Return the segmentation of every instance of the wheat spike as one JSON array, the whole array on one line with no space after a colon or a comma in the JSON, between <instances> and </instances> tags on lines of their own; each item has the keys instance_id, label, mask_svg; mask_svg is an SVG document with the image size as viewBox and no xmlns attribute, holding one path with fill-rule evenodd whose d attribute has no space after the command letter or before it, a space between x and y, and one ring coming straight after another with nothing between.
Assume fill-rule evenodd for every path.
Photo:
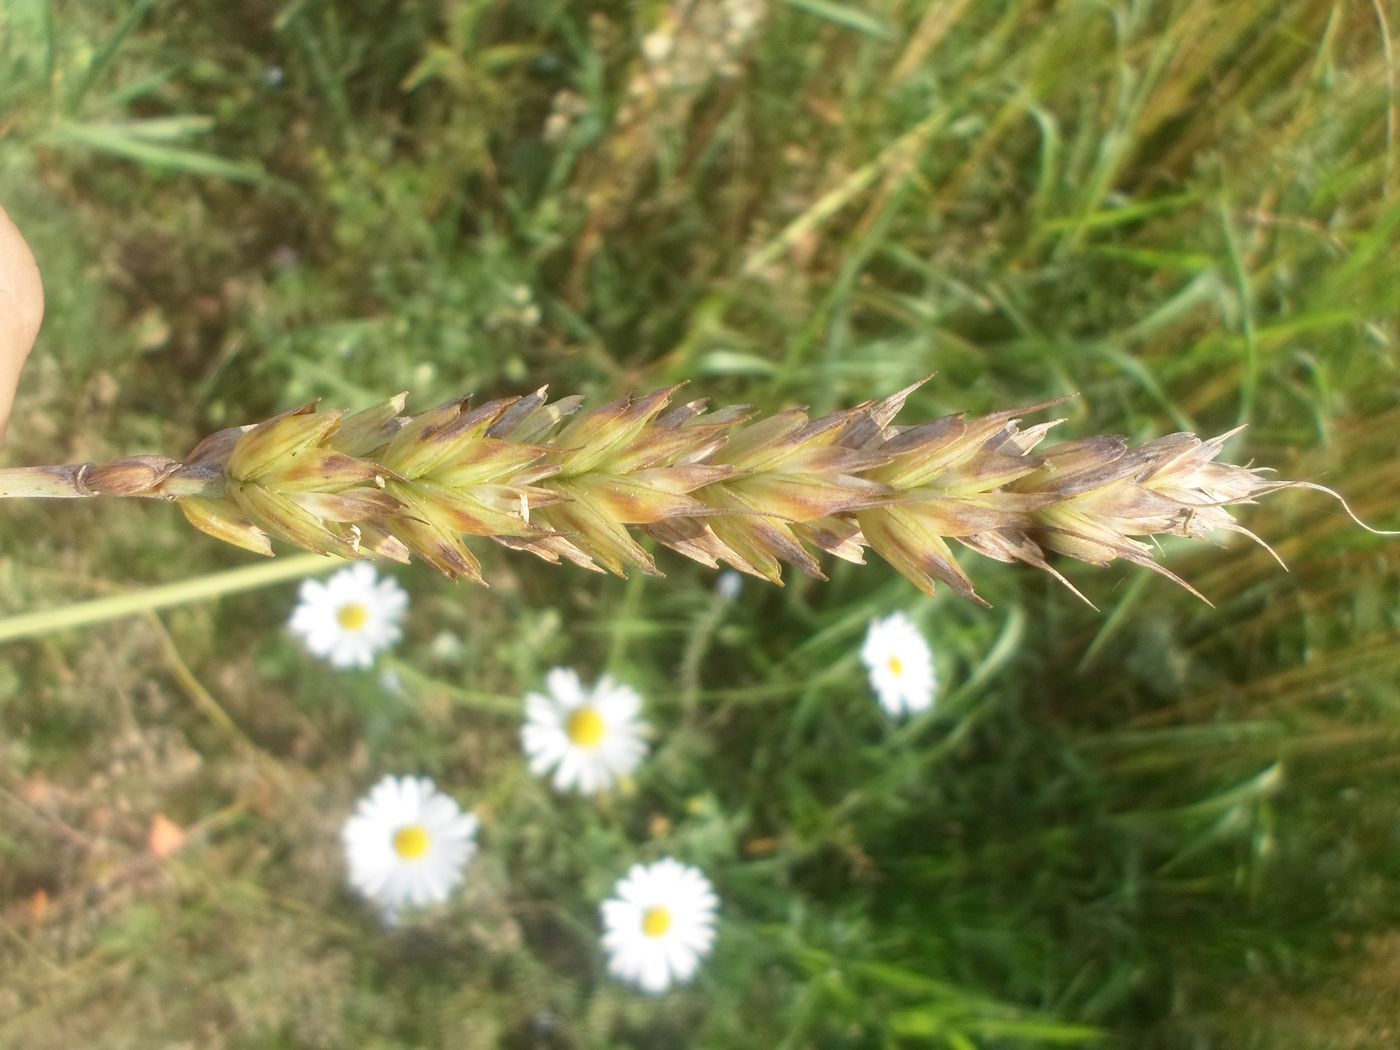
<instances>
[{"instance_id":1,"label":"wheat spike","mask_svg":"<svg viewBox=\"0 0 1400 1050\"><path fill-rule=\"evenodd\" d=\"M722 564L781 585L783 563L823 580L816 551L861 564L867 546L928 594L940 580L968 598L981 601L948 544L951 540L995 560L1026 563L1064 580L1047 559L1059 554L1100 566L1123 559L1190 586L1154 561L1150 537L1167 534L1198 538L1223 528L1253 537L1228 510L1295 483L1270 479L1262 469L1215 462L1230 433L1210 440L1179 432L1133 447L1120 437L1095 437L1040 447L1058 419L1022 428L1021 417L1059 404L1053 401L974 418L957 414L912 427L892 424L916 384L886 398L815 419L799 408L759 418L744 405L709 410L703 400L674 403L678 387L627 397L585 412L579 396L549 402L545 390L471 407L468 397L405 417L405 394L355 414L306 405L256 425L219 431L202 441L183 462L142 455L111 464L0 470L0 496L126 495L176 500L192 524L217 538L269 556L273 536L312 551L352 558L423 559L447 576L483 583L480 562L462 537L483 537L546 559L622 575L629 567L660 575L641 534L711 568Z\"/></svg>"}]
</instances>

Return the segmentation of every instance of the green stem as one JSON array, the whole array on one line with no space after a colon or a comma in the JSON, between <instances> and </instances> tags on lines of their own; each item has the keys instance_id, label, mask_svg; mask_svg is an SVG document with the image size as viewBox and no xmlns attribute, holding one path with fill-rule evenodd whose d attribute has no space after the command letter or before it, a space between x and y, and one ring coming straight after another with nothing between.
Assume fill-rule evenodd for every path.
<instances>
[{"instance_id":1,"label":"green stem","mask_svg":"<svg viewBox=\"0 0 1400 1050\"><path fill-rule=\"evenodd\" d=\"M53 608L20 614L0 619L0 643L47 634L61 630L103 622L170 606L216 598L223 595L270 585L328 570L344 564L341 559L320 555L306 554L282 557L269 562Z\"/></svg>"},{"instance_id":2,"label":"green stem","mask_svg":"<svg viewBox=\"0 0 1400 1050\"><path fill-rule=\"evenodd\" d=\"M421 689L438 691L449 697L459 706L491 714L519 718L524 706L521 696L494 693L478 690L468 689L437 679L418 670L410 663L397 657L387 656L380 659L380 666L397 674L407 682Z\"/></svg>"}]
</instances>

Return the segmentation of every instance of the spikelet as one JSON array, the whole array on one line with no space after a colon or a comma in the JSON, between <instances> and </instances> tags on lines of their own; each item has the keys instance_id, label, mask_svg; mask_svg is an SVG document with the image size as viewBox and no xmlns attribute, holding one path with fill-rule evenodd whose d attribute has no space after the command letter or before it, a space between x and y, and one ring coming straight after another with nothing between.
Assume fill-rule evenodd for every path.
<instances>
[{"instance_id":1,"label":"spikelet","mask_svg":"<svg viewBox=\"0 0 1400 1050\"><path fill-rule=\"evenodd\" d=\"M822 580L820 552L860 564L868 547L928 594L940 583L981 602L950 545L952 541L994 560L1026 563L1067 583L1047 559L1057 554L1100 566L1122 559L1186 584L1154 560L1153 535L1203 538L1220 529L1252 536L1228 509L1297 483L1270 479L1263 470L1215 461L1231 432L1208 441L1180 432L1132 448L1122 437L1093 437L1040 448L1057 419L1023 428L1020 417L1054 407L1053 401L974 418L959 414L906 428L892 422L918 383L893 395L815 419L799 408L758 419L745 405L710 410L704 401L674 402L678 387L627 397L585 412L578 396L549 403L545 389L472 407L467 397L406 417L404 394L353 415L306 405L256 425L221 431L202 441L182 463L138 456L111 465L0 470L0 495L138 495L177 500L191 524L217 538L268 556L275 538L309 550L349 558L421 559L449 577L483 582L481 564L464 537L485 538L548 560L621 575L632 569L660 575L653 556L640 542L644 536L709 567L725 566L781 584L784 564Z\"/></svg>"}]
</instances>

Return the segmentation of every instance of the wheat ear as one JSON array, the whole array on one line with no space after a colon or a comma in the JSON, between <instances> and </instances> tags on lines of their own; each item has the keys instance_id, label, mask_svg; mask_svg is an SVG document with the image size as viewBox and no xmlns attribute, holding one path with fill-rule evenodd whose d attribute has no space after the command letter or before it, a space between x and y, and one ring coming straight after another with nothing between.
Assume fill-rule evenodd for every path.
<instances>
[{"instance_id":1,"label":"wheat ear","mask_svg":"<svg viewBox=\"0 0 1400 1050\"><path fill-rule=\"evenodd\" d=\"M203 440L183 462L143 455L108 464L0 470L0 497L119 495L174 499L194 526L222 540L270 556L272 536L312 551L349 558L418 556L446 575L486 582L464 536L478 536L543 558L622 575L629 566L660 575L638 533L712 568L721 564L780 584L783 562L824 579L815 550L861 564L867 546L928 594L938 580L981 602L949 546L951 539L989 558L1032 565L1067 583L1046 558L1055 553L1100 566L1122 558L1197 591L1155 561L1150 537L1166 534L1199 538L1222 528L1255 538L1227 509L1297 483L1270 479L1262 469L1214 462L1232 432L1209 440L1179 432L1133 447L1122 437L1095 437L1040 447L1057 419L1022 428L1020 417L1061 403L1052 401L975 418L957 414L912 427L892 424L916 384L893 395L815 419L799 408L757 418L746 405L709 410L703 400L672 404L678 387L630 396L582 413L580 396L549 402L544 390L474 406L465 398L404 417L405 394L355 414L307 405L255 425L221 431Z\"/></svg>"}]
</instances>

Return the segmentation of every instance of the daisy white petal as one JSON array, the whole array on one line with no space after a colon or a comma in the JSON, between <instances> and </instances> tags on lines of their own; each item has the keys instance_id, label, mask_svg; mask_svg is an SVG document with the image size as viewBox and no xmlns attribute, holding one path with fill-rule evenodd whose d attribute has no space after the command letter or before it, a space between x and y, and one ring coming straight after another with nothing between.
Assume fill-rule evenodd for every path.
<instances>
[{"instance_id":1,"label":"daisy white petal","mask_svg":"<svg viewBox=\"0 0 1400 1050\"><path fill-rule=\"evenodd\" d=\"M898 612L887 617L871 621L861 652L861 659L867 668L871 686L884 709L893 717L921 711L933 705L937 682L932 653L927 641L910 618L903 613Z\"/></svg>"},{"instance_id":2,"label":"daisy white petal","mask_svg":"<svg viewBox=\"0 0 1400 1050\"><path fill-rule=\"evenodd\" d=\"M726 570L720 574L715 585L715 593L724 600L730 602L737 600L743 590L743 578L740 573L732 570Z\"/></svg>"},{"instance_id":3,"label":"daisy white petal","mask_svg":"<svg viewBox=\"0 0 1400 1050\"><path fill-rule=\"evenodd\" d=\"M398 642L402 634L401 623L407 611L408 596L393 578L379 578L373 566L367 562L358 562L335 573L325 581L304 580L298 590L298 603L289 620L288 627L310 653L341 669L371 667L377 654Z\"/></svg>"},{"instance_id":4,"label":"daisy white petal","mask_svg":"<svg viewBox=\"0 0 1400 1050\"><path fill-rule=\"evenodd\" d=\"M385 777L361 801L341 831L350 884L393 921L407 907L442 903L454 892L476 851L477 818L463 812L453 799L439 792L429 778Z\"/></svg>"},{"instance_id":5,"label":"daisy white petal","mask_svg":"<svg viewBox=\"0 0 1400 1050\"><path fill-rule=\"evenodd\" d=\"M642 698L636 691L605 676L592 688L585 687L575 671L560 668L546 674L546 692L526 695L526 722L522 729L522 746L533 774L550 777L557 790L593 794L606 790L623 777L633 774L648 750L645 737L649 727L641 717Z\"/></svg>"},{"instance_id":6,"label":"daisy white petal","mask_svg":"<svg viewBox=\"0 0 1400 1050\"><path fill-rule=\"evenodd\" d=\"M713 941L715 916L719 902L708 879L699 870L668 858L651 865L634 865L614 887L614 896L601 905L600 913L604 929L602 943L608 955L608 971L654 995L690 979L697 973L701 958L708 954Z\"/></svg>"}]
</instances>

